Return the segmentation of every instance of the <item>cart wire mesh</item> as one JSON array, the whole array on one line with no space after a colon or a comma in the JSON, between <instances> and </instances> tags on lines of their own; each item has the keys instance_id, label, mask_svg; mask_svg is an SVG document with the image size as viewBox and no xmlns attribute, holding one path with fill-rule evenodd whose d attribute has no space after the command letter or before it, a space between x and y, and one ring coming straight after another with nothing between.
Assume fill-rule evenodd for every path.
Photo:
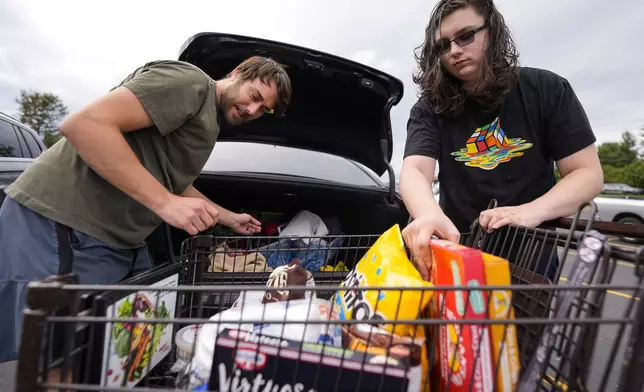
<instances>
[{"instance_id":1,"label":"cart wire mesh","mask_svg":"<svg viewBox=\"0 0 644 392\"><path fill-rule=\"evenodd\" d=\"M510 226L488 234L474 221L469 234L461 236L463 244L510 260L511 284L476 286L460 285L339 287L351 277L351 271L375 243L378 235L294 239L271 248L276 238L195 236L184 241L180 263L166 265L122 285L77 285L74 276L56 276L30 284L24 316L16 390L149 391L167 390L268 391L304 390L335 391L476 391L480 390L555 391L640 391L644 382L644 356L643 307L644 246L638 249L607 243L605 236L590 229L591 221L580 231ZM287 284L278 290L293 299L261 303L271 289L269 272L294 260L311 261L303 284ZM370 296L394 298L387 310L377 300L371 314L390 314L390 318L338 317L335 298L363 299ZM484 306L484 316L446 319L448 297L462 297L464 310ZM509 319L494 318L490 313L499 297L509 298L514 315ZM513 382L507 358L517 358L519 367ZM500 343L495 354L490 348L493 334ZM214 258L223 253L222 268L215 268ZM620 269L627 262L632 270L626 278ZM506 344L513 333L516 337L517 347Z\"/></svg>"}]
</instances>

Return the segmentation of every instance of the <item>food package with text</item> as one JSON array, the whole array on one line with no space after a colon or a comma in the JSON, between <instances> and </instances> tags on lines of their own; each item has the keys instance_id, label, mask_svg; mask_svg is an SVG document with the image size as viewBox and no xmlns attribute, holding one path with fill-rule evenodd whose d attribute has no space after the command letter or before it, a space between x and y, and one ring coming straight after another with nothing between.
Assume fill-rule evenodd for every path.
<instances>
[{"instance_id":1,"label":"food package with text","mask_svg":"<svg viewBox=\"0 0 644 392\"><path fill-rule=\"evenodd\" d=\"M186 390L197 391L216 390L221 392L236 391L294 391L309 392L339 390L369 390L374 386L384 391L416 392L420 390L421 370L417 362L413 363L413 357L400 358L343 349L327 345L295 340L284 337L271 337L251 331L227 327L219 333L213 347L212 357L196 358L213 364L201 383L191 383Z\"/></svg>"},{"instance_id":2,"label":"food package with text","mask_svg":"<svg viewBox=\"0 0 644 392\"><path fill-rule=\"evenodd\" d=\"M490 324L490 331L494 364L494 372L496 379L495 392L508 392L515 391L518 381L520 365L516 326L510 323L506 324ZM482 252L485 272L485 281L488 286L509 286L511 282L509 263L506 259ZM512 306L512 292L508 290L492 290L489 311L490 318L497 320L514 320L514 310Z\"/></svg>"},{"instance_id":3,"label":"food package with text","mask_svg":"<svg viewBox=\"0 0 644 392\"><path fill-rule=\"evenodd\" d=\"M406 324L398 320L416 320L421 312L427 307L432 295L432 290L424 290L433 286L430 282L425 281L407 256L399 225L395 225L380 236L377 240L342 282L332 301L335 309L340 320L363 320L397 336L411 336L412 332L418 329L415 324ZM382 290L363 290L362 287L386 287Z\"/></svg>"},{"instance_id":4,"label":"food package with text","mask_svg":"<svg viewBox=\"0 0 644 392\"><path fill-rule=\"evenodd\" d=\"M338 320L349 320L364 321L364 324L344 324L340 326L344 348L363 351L374 354L401 355L409 355L408 350L420 352L423 375L424 391L429 385L429 363L426 344L426 330L422 325L406 323L402 320L417 320L428 306L433 293L430 289L433 285L422 278L421 274L407 256L399 225L395 225L380 236L344 280L332 299L333 313ZM382 287L386 289L363 290L363 287Z\"/></svg>"},{"instance_id":5,"label":"food package with text","mask_svg":"<svg viewBox=\"0 0 644 392\"><path fill-rule=\"evenodd\" d=\"M436 291L431 303L431 313L433 317L445 320L468 320L467 324L441 324L434 332L439 335L435 340L438 344L434 365L434 374L440 378L437 383L441 390L448 389L454 392L492 392L494 384L493 362L489 326L485 324L475 324L476 320L483 320L487 318L487 293L483 290L459 290L449 289ZM444 240L432 239L430 243L433 257L432 282L437 286L459 286L480 287L485 285L485 276L481 251Z\"/></svg>"},{"instance_id":6,"label":"food package with text","mask_svg":"<svg viewBox=\"0 0 644 392\"><path fill-rule=\"evenodd\" d=\"M420 363L422 378L421 377L422 388L417 391L427 392L431 391L429 376L429 358L427 349L426 328L420 324L416 325L416 329L412 333L413 337L409 336L401 336L395 335L374 326L365 324L352 324L342 326L342 333L343 347L348 350L363 352L374 355L380 355L395 359L408 360L413 364Z\"/></svg>"}]
</instances>

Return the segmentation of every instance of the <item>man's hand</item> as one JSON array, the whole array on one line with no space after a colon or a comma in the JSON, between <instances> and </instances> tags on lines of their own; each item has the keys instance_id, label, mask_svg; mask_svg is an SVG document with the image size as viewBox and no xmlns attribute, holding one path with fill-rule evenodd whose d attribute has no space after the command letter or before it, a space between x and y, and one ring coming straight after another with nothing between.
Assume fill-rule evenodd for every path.
<instances>
[{"instance_id":1,"label":"man's hand","mask_svg":"<svg viewBox=\"0 0 644 392\"><path fill-rule=\"evenodd\" d=\"M261 231L261 223L251 216L247 214L235 214L231 214L226 223L232 230L240 234L251 235L257 233Z\"/></svg>"},{"instance_id":2,"label":"man's hand","mask_svg":"<svg viewBox=\"0 0 644 392\"><path fill-rule=\"evenodd\" d=\"M460 241L460 234L458 230L448 217L442 211L436 215L424 216L419 217L403 229L402 234L404 240L411 252L413 259L416 263L422 276L425 280L429 280L429 273L432 264L431 251L429 246L429 242L433 235L443 239L457 243Z\"/></svg>"},{"instance_id":3,"label":"man's hand","mask_svg":"<svg viewBox=\"0 0 644 392\"><path fill-rule=\"evenodd\" d=\"M183 229L191 235L195 235L215 225L219 218L219 211L213 206L205 200L198 198L186 197L173 195L154 212L166 222L171 225L177 228Z\"/></svg>"},{"instance_id":4,"label":"man's hand","mask_svg":"<svg viewBox=\"0 0 644 392\"><path fill-rule=\"evenodd\" d=\"M240 234L251 235L261 231L261 223L249 215L247 214L236 214L218 205L213 202L200 192L192 185L189 185L181 195L187 198L196 198L205 202L219 212L219 223L230 228L234 231Z\"/></svg>"},{"instance_id":5,"label":"man's hand","mask_svg":"<svg viewBox=\"0 0 644 392\"><path fill-rule=\"evenodd\" d=\"M544 211L527 204L517 206L499 207L481 212L479 218L479 222L482 228L490 232L494 230L510 224L524 227L533 228L541 224L544 220Z\"/></svg>"}]
</instances>

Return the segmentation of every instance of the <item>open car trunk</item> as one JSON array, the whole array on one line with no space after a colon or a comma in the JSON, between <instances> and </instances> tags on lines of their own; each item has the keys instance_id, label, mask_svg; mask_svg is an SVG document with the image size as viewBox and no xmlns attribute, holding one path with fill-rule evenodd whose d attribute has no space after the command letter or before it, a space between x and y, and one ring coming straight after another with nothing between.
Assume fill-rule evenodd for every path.
<instances>
[{"instance_id":1,"label":"open car trunk","mask_svg":"<svg viewBox=\"0 0 644 392\"><path fill-rule=\"evenodd\" d=\"M185 232L164 224L147 240L156 265L169 261L183 261L182 270L199 267L188 272L189 280L183 284L209 284L266 283L271 269L299 258L301 265L313 274L316 283L338 283L336 271L327 272L329 264L341 275L353 267L381 234L395 224L405 225L408 221L408 214L394 188L395 178L390 162L393 154L393 138L389 111L403 96L403 83L391 75L359 63L308 48L252 37L221 33L205 32L190 37L181 48L178 59L195 65L216 80L223 78L245 59L258 55L272 58L283 66L291 81L293 97L284 116L265 115L253 121L233 126L222 120L217 142L272 145L344 158L367 168L377 177L387 173L391 187L377 185L350 186L335 180L325 181L312 179L308 173L292 175L281 170L265 170L256 167L228 170L214 164L211 171L206 168L193 185L214 202L232 211L249 213L262 221L264 233L249 237L235 235L228 238L220 226L192 238ZM310 239L311 230L301 229L289 232L298 239L286 240L275 229L303 216L323 220L322 236ZM238 256L243 259L240 265L245 266L249 258L259 261L256 269L249 271L235 262L229 272L226 261L230 257L237 261ZM259 157L240 154L236 159L252 159L260 166L263 162ZM217 257L222 258L221 271L217 271Z\"/></svg>"},{"instance_id":2,"label":"open car trunk","mask_svg":"<svg viewBox=\"0 0 644 392\"><path fill-rule=\"evenodd\" d=\"M194 184L197 189L212 200L232 211L249 213L263 222L262 232L253 236L241 236L220 225L199 234L214 236L218 246L225 242L229 250L246 251L260 251L265 256L266 264L273 267L289 263L291 258L298 258L306 269L314 273L324 271L323 265L337 266L339 260L350 270L379 236L395 224L406 225L409 216L398 205L392 206L387 202L387 189L369 189L297 179L293 182L278 176L243 175L237 174L202 175ZM152 253L166 254L163 241L169 233L172 251L177 259L181 256L182 243L191 236L187 233L174 227L164 230L164 225L148 240ZM303 217L323 220L322 231L312 232L306 226L288 233L298 237L299 242L285 242L276 228L284 229L298 214ZM261 268L249 272L234 268L230 276L257 276L257 281L265 281ZM329 251L314 253L313 246ZM223 252L221 246L212 252ZM219 281L206 283L224 283Z\"/></svg>"},{"instance_id":3,"label":"open car trunk","mask_svg":"<svg viewBox=\"0 0 644 392\"><path fill-rule=\"evenodd\" d=\"M235 175L210 175L199 177L194 186L212 200L223 206L234 211L276 213L282 213L285 220L280 223L287 223L293 215L303 210L307 210L323 218L337 218L342 232L333 234L361 235L366 234L380 234L396 223L407 224L408 214L401 214L399 206L390 206L387 201L387 189L355 187L298 179L291 181L275 176L255 175L251 176Z\"/></svg>"}]
</instances>

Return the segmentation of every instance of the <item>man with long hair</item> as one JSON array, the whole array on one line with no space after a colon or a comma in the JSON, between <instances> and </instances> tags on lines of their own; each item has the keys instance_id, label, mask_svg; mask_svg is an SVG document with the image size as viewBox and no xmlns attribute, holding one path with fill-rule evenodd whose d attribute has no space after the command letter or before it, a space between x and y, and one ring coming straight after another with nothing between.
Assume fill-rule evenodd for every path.
<instances>
[{"instance_id":1,"label":"man with long hair","mask_svg":"<svg viewBox=\"0 0 644 392\"><path fill-rule=\"evenodd\" d=\"M402 233L412 251L421 252L426 249L431 235L457 242L477 217L481 226L489 231L511 224L535 228L546 221L573 214L583 202L591 200L600 193L603 185L603 174L595 145L596 140L584 110L568 81L555 73L545 70L519 66L517 50L504 19L491 0L440 0L433 11L426 29L426 36L416 55L419 69L413 78L420 88L420 97L410 111L400 186L401 194L413 220ZM431 185L437 162L439 167L440 193L440 206L433 197ZM540 266L540 272L552 278L554 269ZM493 198L498 201L498 208L487 209L488 204ZM562 178L556 183L555 164Z\"/></svg>"},{"instance_id":2,"label":"man with long hair","mask_svg":"<svg viewBox=\"0 0 644 392\"><path fill-rule=\"evenodd\" d=\"M12 185L5 189L7 196L0 209L0 305L5 315L0 327L0 362L16 359L27 283L50 275L75 273L82 284L112 284L152 267L145 240L163 222L194 235L218 223L226 226L238 233L251 235L260 231L260 222L248 215L229 211L209 200L192 185L210 156L219 134L221 120L234 125L254 120L267 113L282 114L291 99L291 81L284 68L273 59L256 56L242 62L224 78L216 81L198 67L182 61L154 61L137 68L111 91L67 118L60 127L63 138L39 157Z\"/></svg>"}]
</instances>

